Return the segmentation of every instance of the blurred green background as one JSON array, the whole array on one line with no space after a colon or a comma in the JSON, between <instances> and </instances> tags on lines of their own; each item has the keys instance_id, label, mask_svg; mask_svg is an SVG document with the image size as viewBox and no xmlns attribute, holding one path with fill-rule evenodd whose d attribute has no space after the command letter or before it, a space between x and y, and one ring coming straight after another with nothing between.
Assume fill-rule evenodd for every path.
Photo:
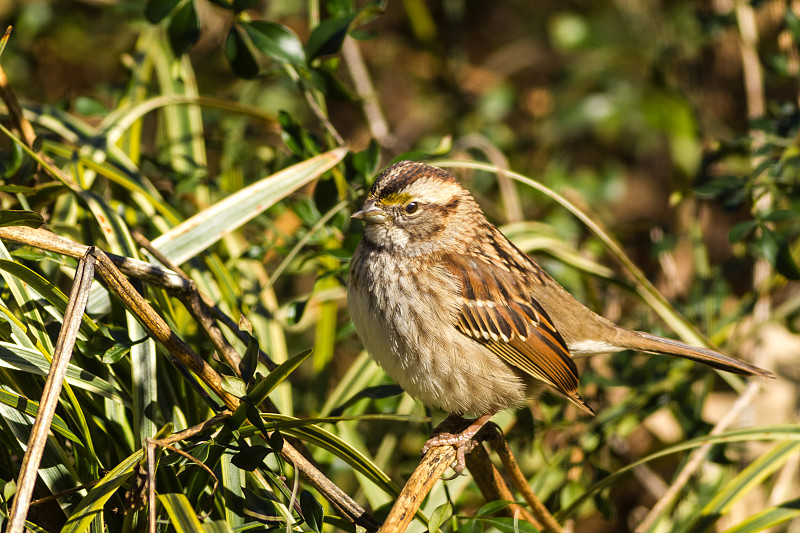
<instances>
[{"instance_id":1,"label":"blurred green background","mask_svg":"<svg viewBox=\"0 0 800 533\"><path fill-rule=\"evenodd\" d=\"M39 211L52 232L123 255L145 257L131 234L155 241L171 227L267 176L343 145L350 151L335 167L297 192L276 196L219 240L209 237L180 266L235 322L245 315L261 348L279 363L311 347L314 353L270 396L280 413L291 417L362 416L363 420L324 423L316 441L300 433L323 472L379 519L414 466L430 428L424 408L398 392L362 351L347 313L344 289L348 262L363 229L348 218L377 172L398 158L444 161L473 193L493 222L590 307L624 326L701 343L704 338L723 350L770 369L779 377L733 408L745 384L681 360L625 353L582 361L581 393L599 413L589 420L551 394L520 411L497 416L533 489L562 523L577 531L759 531L800 531L797 418L800 198L798 163L800 9L797 2L715 0L711 2L617 0L609 2L332 1L188 0L7 1L0 3L0 21L14 28L0 59L9 92L16 95L37 136L32 147L64 172L61 180L33 160L12 137L24 138L12 113L3 113L0 141L0 208ZM54 435L55 461L70 464L53 477L42 476L33 498L59 492L57 478L74 486L99 478L141 447L141 440L171 422L177 431L214 414L153 343L135 343L144 336L117 301L94 295L89 311L105 341L79 345L72 364L104 381L108 392L102 396L80 381L57 412L78 439ZM262 526L319 529L307 516L317 500L327 516L338 514L310 487L302 516L288 507L294 471L273 454L252 470L231 462L237 451L209 436L184 447L218 473L225 490L212 495L208 475L175 454L158 468L158 491L183 495L205 522L237 531ZM0 456L3 516L8 512L31 418L19 411L18 398L39 399L44 377L0 364L5 419ZM732 408L739 414L727 427L757 428L745 444L718 445L665 508L647 516L686 466L687 453L668 454L600 486L607 475L661 449L702 437ZM479 514L484 501L468 476L437 485L423 509L447 531L513 531L512 521ZM47 358L59 322L11 289L20 276L3 266L3 323L45 332L28 347L12 327L0 326L1 358L30 349ZM235 384L232 370L212 358L214 347L186 311L161 288L141 289L178 335ZM43 275L47 284L68 294L76 261L6 242L2 257ZM457 162L486 163L522 174L557 192L599 223L600 237L555 200L517 181ZM121 488L86 525L98 531L142 530L144 512L123 513ZM61 529L81 497L33 506L28 519L48 532ZM659 293L651 292L604 244L602 236L612 236ZM353 466L356 450L371 461L370 473ZM161 508L162 531L175 526L175 516ZM104 230L101 214L113 219L113 237ZM332 518L326 531L345 526ZM380 416L399 412L407 421ZM422 517L411 528L426 530Z\"/></svg>"}]
</instances>

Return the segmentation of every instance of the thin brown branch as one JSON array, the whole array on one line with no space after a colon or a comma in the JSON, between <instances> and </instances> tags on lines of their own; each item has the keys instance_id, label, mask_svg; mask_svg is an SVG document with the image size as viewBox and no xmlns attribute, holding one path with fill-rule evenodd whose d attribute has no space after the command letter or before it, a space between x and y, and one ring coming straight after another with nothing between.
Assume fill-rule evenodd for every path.
<instances>
[{"instance_id":1,"label":"thin brown branch","mask_svg":"<svg viewBox=\"0 0 800 533\"><path fill-rule=\"evenodd\" d=\"M492 463L483 445L477 445L466 457L466 463L476 483L487 501L504 500L514 502L515 498L498 470ZM501 511L512 518L516 516L542 530L542 526L528 510L517 504L510 504Z\"/></svg>"},{"instance_id":2,"label":"thin brown branch","mask_svg":"<svg viewBox=\"0 0 800 533\"><path fill-rule=\"evenodd\" d=\"M57 342L35 420L31 431L17 484L17 489L9 519L7 531L11 533L21 533L25 527L25 522L38 471L67 370L94 278L95 257L88 252L79 263L64 316L64 321Z\"/></svg>"},{"instance_id":3,"label":"thin brown branch","mask_svg":"<svg viewBox=\"0 0 800 533\"><path fill-rule=\"evenodd\" d=\"M223 402L230 409L235 410L239 405L239 399L223 389L221 377L213 368L172 331L164 320L136 290L105 254L102 250L96 247L91 247L89 252L97 258L97 271L109 289L119 297L128 310L132 312L153 337L161 343L175 358L198 376Z\"/></svg>"},{"instance_id":4,"label":"thin brown branch","mask_svg":"<svg viewBox=\"0 0 800 533\"><path fill-rule=\"evenodd\" d=\"M379 98L370 78L359 47L354 38L347 36L344 41L342 48L342 54L358 95L361 100L364 113L372 137L382 146L390 149L395 147L396 141L390 133L388 124L381 108Z\"/></svg>"},{"instance_id":5,"label":"thin brown branch","mask_svg":"<svg viewBox=\"0 0 800 533\"><path fill-rule=\"evenodd\" d=\"M87 245L81 244L59 236L47 230L24 227L0 227L0 239L27 245L75 258L82 258L89 248ZM186 279L171 271L154 264L108 253L108 257L123 273L142 280L168 289L187 290L190 284Z\"/></svg>"},{"instance_id":6,"label":"thin brown branch","mask_svg":"<svg viewBox=\"0 0 800 533\"><path fill-rule=\"evenodd\" d=\"M248 342L248 335L244 332L226 315L219 308L208 296L197 289L196 285L178 266L173 263L156 248L152 244L149 240L138 232L133 232L132 235L136 242L156 259L168 268L181 275L190 284L186 287L175 290L168 288L174 296L178 298L190 312L231 368L240 376L239 365L241 361L241 356L227 340L216 320L223 322L242 342ZM259 359L272 371L278 365L265 353L259 349Z\"/></svg>"},{"instance_id":7,"label":"thin brown branch","mask_svg":"<svg viewBox=\"0 0 800 533\"><path fill-rule=\"evenodd\" d=\"M405 531L425 498L433 486L456 459L456 449L451 446L440 446L432 448L427 452L406 483L381 528L381 533L400 533Z\"/></svg>"},{"instance_id":8,"label":"thin brown branch","mask_svg":"<svg viewBox=\"0 0 800 533\"><path fill-rule=\"evenodd\" d=\"M650 530L658 518L675 500L691 477L700 467L703 463L712 446L707 443L693 451L684 467L676 477L675 480L664 495L653 507L641 523L636 526L635 533L641 533ZM760 389L760 384L752 380L728 412L713 428L709 435L716 435L721 433L731 425L745 408L749 407L755 395Z\"/></svg>"},{"instance_id":9,"label":"thin brown branch","mask_svg":"<svg viewBox=\"0 0 800 533\"><path fill-rule=\"evenodd\" d=\"M123 276L121 270L133 276L180 293L194 291L192 282L173 272L152 264L107 254L95 247L90 247L70 241L44 230L14 227L1 227L0 238L73 257L79 257L91 251L97 262L97 271L111 291L118 295L129 310L138 318L153 337L157 340L180 362L191 370L223 400L229 409L234 410L239 404L239 400L222 389L220 376L182 340L171 330L165 322ZM375 520L348 495L331 481L291 444L285 442L281 454L296 466L312 485L348 519L369 531L377 531L379 526ZM226 411L200 425L175 435L168 440L182 440L194 432L214 426L231 413ZM233 322L229 327L240 336L245 336Z\"/></svg>"},{"instance_id":10,"label":"thin brown branch","mask_svg":"<svg viewBox=\"0 0 800 533\"><path fill-rule=\"evenodd\" d=\"M546 507L531 489L527 480L522 473L501 431L495 426L495 434L492 442L504 467L511 478L513 483L517 489L531 508L533 514L542 525L544 533L564 533L561 527Z\"/></svg>"},{"instance_id":11,"label":"thin brown branch","mask_svg":"<svg viewBox=\"0 0 800 533\"><path fill-rule=\"evenodd\" d=\"M156 533L157 529L156 518L157 518L156 507L155 472L156 468L155 463L155 447L150 443L148 438L148 445L146 446L147 470L147 477L148 483L147 490L148 512L148 533Z\"/></svg>"}]
</instances>

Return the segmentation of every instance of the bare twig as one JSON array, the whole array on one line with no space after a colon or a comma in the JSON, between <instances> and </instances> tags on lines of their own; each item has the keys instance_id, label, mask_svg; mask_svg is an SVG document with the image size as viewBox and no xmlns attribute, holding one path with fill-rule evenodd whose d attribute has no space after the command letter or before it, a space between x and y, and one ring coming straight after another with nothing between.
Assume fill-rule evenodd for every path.
<instances>
[{"instance_id":1,"label":"bare twig","mask_svg":"<svg viewBox=\"0 0 800 533\"><path fill-rule=\"evenodd\" d=\"M501 500L514 501L514 497L500 473L491 462L485 448L481 445L477 445L466 457L466 463L476 483L487 501ZM504 508L503 512L511 517L518 516L523 520L530 523L541 530L542 526L528 510L517 504L511 504Z\"/></svg>"},{"instance_id":2,"label":"bare twig","mask_svg":"<svg viewBox=\"0 0 800 533\"><path fill-rule=\"evenodd\" d=\"M97 271L110 290L116 294L127 308L135 315L152 336L160 342L167 350L211 388L229 409L235 410L239 405L239 399L223 389L222 380L218 373L171 330L163 318L155 312L148 302L140 295L110 260L103 251L96 247L91 247L89 252L97 257Z\"/></svg>"},{"instance_id":3,"label":"bare twig","mask_svg":"<svg viewBox=\"0 0 800 533\"><path fill-rule=\"evenodd\" d=\"M185 288L175 289L167 287L170 292L182 302L202 328L205 333L225 359L230 367L240 376L239 365L241 361L240 355L227 340L218 325L216 319L224 323L242 342L248 342L248 335L244 332L226 315L217 306L210 297L198 290L196 285L178 266L173 263L156 248L152 244L149 240L138 232L133 232L132 235L136 242L155 258L168 268L182 276L189 283ZM259 357L270 371L278 366L267 354L259 349Z\"/></svg>"},{"instance_id":4,"label":"bare twig","mask_svg":"<svg viewBox=\"0 0 800 533\"><path fill-rule=\"evenodd\" d=\"M23 227L0 227L0 239L28 245L71 257L80 258L87 252L89 246L66 239L46 230ZM168 289L187 290L191 283L178 274L154 264L108 253L107 256L123 273Z\"/></svg>"},{"instance_id":5,"label":"bare twig","mask_svg":"<svg viewBox=\"0 0 800 533\"><path fill-rule=\"evenodd\" d=\"M425 455L406 483L381 528L381 533L400 533L405 531L411 521L430 490L456 458L456 449L451 446L438 446L430 449Z\"/></svg>"},{"instance_id":6,"label":"bare twig","mask_svg":"<svg viewBox=\"0 0 800 533\"><path fill-rule=\"evenodd\" d=\"M492 442L507 472L511 477L512 481L530 507L535 518L542 524L543 530L547 533L563 533L562 528L541 501L531 489L527 481L521 471L501 431L495 425L495 434Z\"/></svg>"},{"instance_id":7,"label":"bare twig","mask_svg":"<svg viewBox=\"0 0 800 533\"><path fill-rule=\"evenodd\" d=\"M17 484L17 489L9 519L7 531L11 533L21 533L24 529L28 509L51 424L56 409L68 366L87 302L94 277L95 256L87 252L78 265L69 300L64 316L64 321L59 335L35 420L31 431Z\"/></svg>"},{"instance_id":8,"label":"bare twig","mask_svg":"<svg viewBox=\"0 0 800 533\"><path fill-rule=\"evenodd\" d=\"M75 257L90 253L97 261L97 272L106 283L109 289L119 296L128 309L135 315L155 339L159 341L176 359L190 369L220 397L229 409L235 410L240 400L222 389L220 376L182 340L171 330L165 322L123 276L120 269L133 276L179 292L192 292L193 284L176 273L148 263L106 254L99 249L73 242L46 231L29 228L1 227L0 238ZM286 441L281 453L284 458L294 464L308 480L326 499L337 507L347 519L371 532L378 529L378 523L348 495L332 482L301 453ZM228 410L200 425L204 428L213 426L229 415ZM193 428L169 438L179 440L189 435ZM245 336L233 322L231 329L241 336Z\"/></svg>"},{"instance_id":9,"label":"bare twig","mask_svg":"<svg viewBox=\"0 0 800 533\"><path fill-rule=\"evenodd\" d=\"M389 127L380 105L380 101L371 80L358 45L353 38L348 36L344 41L342 48L342 54L356 89L357 93L361 100L368 126L372 135L381 146L388 148L393 148L397 142L390 134Z\"/></svg>"},{"instance_id":10,"label":"bare twig","mask_svg":"<svg viewBox=\"0 0 800 533\"><path fill-rule=\"evenodd\" d=\"M701 466L712 446L707 443L693 451L686 464L662 498L656 503L644 519L635 529L635 533L642 533L650 529L664 510L673 503L675 499L697 469ZM728 412L716 425L708 435L716 435L722 433L730 424L734 422L744 409L750 406L751 401L760 388L760 384L752 380Z\"/></svg>"}]
</instances>

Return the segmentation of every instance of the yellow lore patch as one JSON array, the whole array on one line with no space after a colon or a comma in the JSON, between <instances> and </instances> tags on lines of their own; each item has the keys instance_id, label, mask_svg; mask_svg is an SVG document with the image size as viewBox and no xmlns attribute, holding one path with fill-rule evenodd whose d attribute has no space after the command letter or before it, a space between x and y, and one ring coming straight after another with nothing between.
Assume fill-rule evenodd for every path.
<instances>
[{"instance_id":1,"label":"yellow lore patch","mask_svg":"<svg viewBox=\"0 0 800 533\"><path fill-rule=\"evenodd\" d=\"M409 202L412 198L411 194L405 193L390 193L384 197L380 198L380 202L385 205L392 205L403 204Z\"/></svg>"}]
</instances>

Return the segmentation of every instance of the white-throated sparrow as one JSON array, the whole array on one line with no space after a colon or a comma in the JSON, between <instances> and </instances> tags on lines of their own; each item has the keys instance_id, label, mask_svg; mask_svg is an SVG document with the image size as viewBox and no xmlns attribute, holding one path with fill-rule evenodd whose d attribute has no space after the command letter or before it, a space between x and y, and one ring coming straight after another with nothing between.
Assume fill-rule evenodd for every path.
<instances>
[{"instance_id":1,"label":"white-throated sparrow","mask_svg":"<svg viewBox=\"0 0 800 533\"><path fill-rule=\"evenodd\" d=\"M348 302L352 320L367 351L406 392L428 405L455 415L474 414L480 417L461 433L436 435L425 446L454 445L459 449L458 466L463 469L463 453L474 435L493 414L505 408L519 406L546 384L589 413L593 412L578 393L578 370L571 356L631 350L680 356L731 372L746 375L771 376L769 372L726 355L673 340L619 327L583 306L487 220L476 201L449 172L422 163L405 161L388 167L374 182L362 207L352 217L366 222L365 233L351 261L348 288Z\"/></svg>"}]
</instances>

